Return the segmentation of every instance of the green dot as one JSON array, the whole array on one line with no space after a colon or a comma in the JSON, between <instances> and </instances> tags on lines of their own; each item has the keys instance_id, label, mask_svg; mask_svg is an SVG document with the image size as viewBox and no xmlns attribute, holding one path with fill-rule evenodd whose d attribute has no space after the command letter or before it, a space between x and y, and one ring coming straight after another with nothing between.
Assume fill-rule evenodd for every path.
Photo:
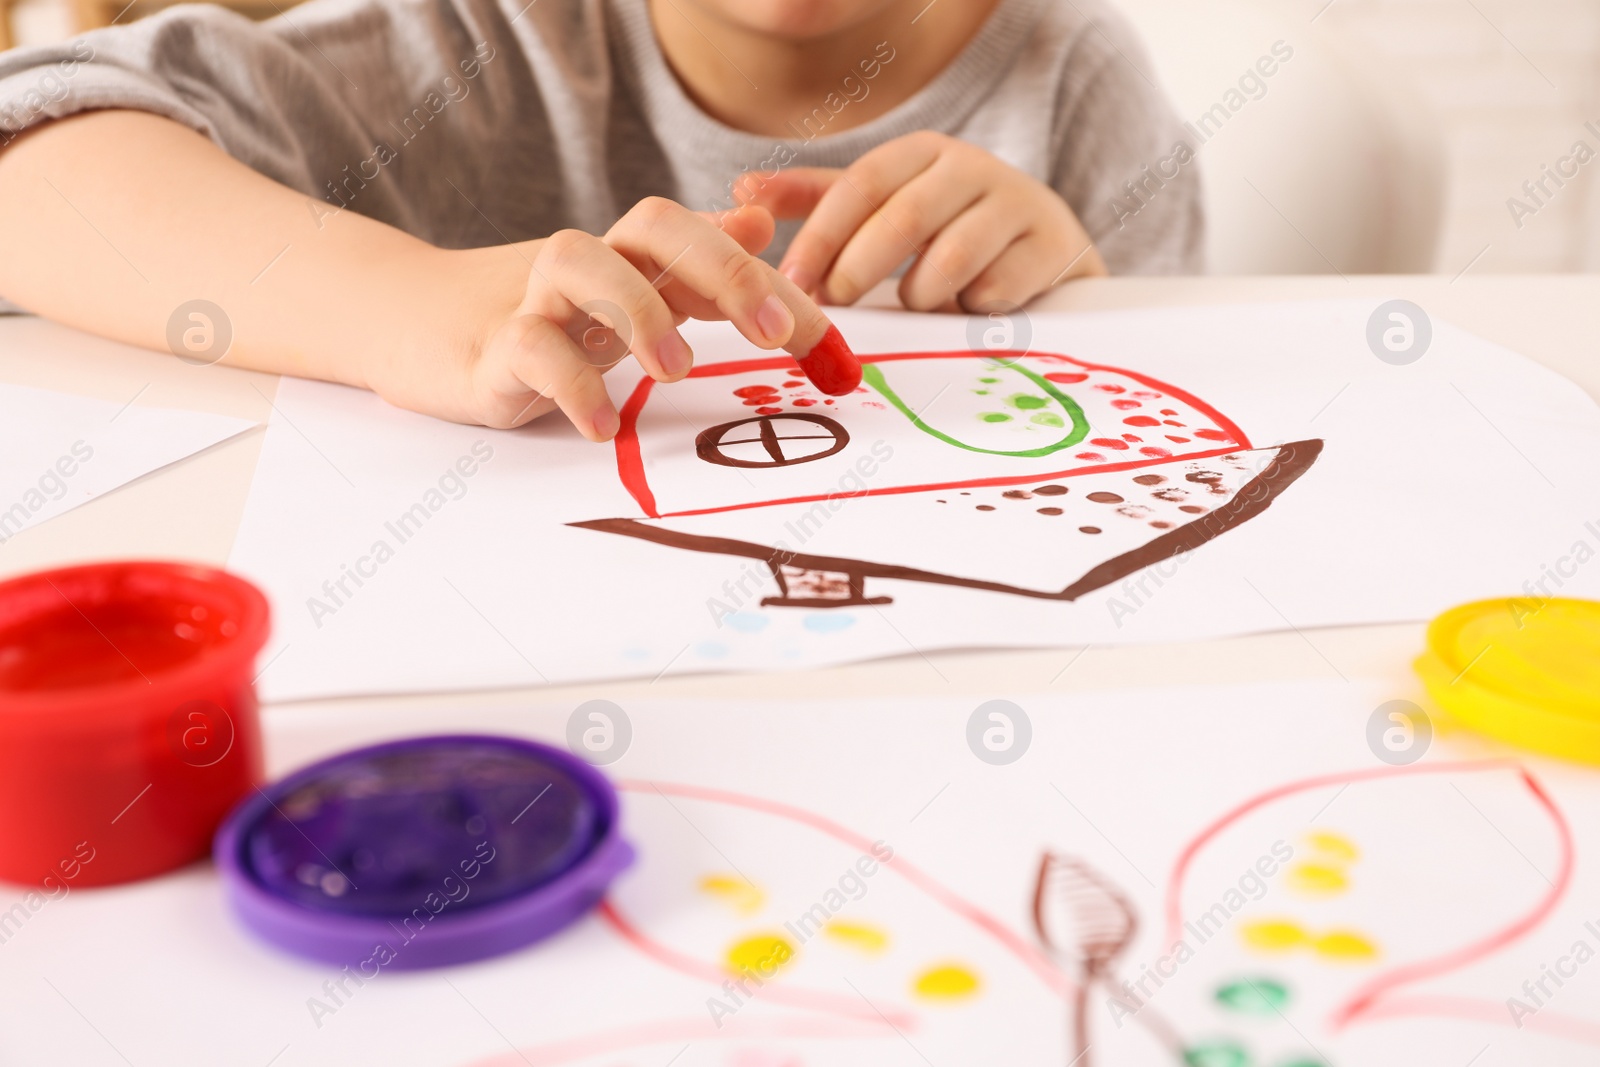
<instances>
[{"instance_id":1,"label":"green dot","mask_svg":"<svg viewBox=\"0 0 1600 1067\"><path fill-rule=\"evenodd\" d=\"M989 395L990 390L974 390L975 395L984 396Z\"/></svg>"},{"instance_id":2,"label":"green dot","mask_svg":"<svg viewBox=\"0 0 1600 1067\"><path fill-rule=\"evenodd\" d=\"M998 382L998 379L993 377L980 377L979 381L984 384L993 384Z\"/></svg>"},{"instance_id":3,"label":"green dot","mask_svg":"<svg viewBox=\"0 0 1600 1067\"><path fill-rule=\"evenodd\" d=\"M1060 416L1052 412L1038 412L1031 416L1030 421L1040 425L1058 428L1064 426L1064 421Z\"/></svg>"},{"instance_id":4,"label":"green dot","mask_svg":"<svg viewBox=\"0 0 1600 1067\"><path fill-rule=\"evenodd\" d=\"M1047 406L1051 401L1046 397L1033 394L1017 393L1007 399L1007 403L1022 410L1036 410Z\"/></svg>"},{"instance_id":5,"label":"green dot","mask_svg":"<svg viewBox=\"0 0 1600 1067\"><path fill-rule=\"evenodd\" d=\"M1007 413L997 412L984 413L980 416L983 421L994 423L1009 421L1012 417Z\"/></svg>"},{"instance_id":6,"label":"green dot","mask_svg":"<svg viewBox=\"0 0 1600 1067\"><path fill-rule=\"evenodd\" d=\"M1215 998L1219 1004L1238 1012L1250 1014L1275 1014L1282 1010L1289 1001L1289 990L1281 983L1268 978L1243 979L1225 984L1217 989Z\"/></svg>"},{"instance_id":7,"label":"green dot","mask_svg":"<svg viewBox=\"0 0 1600 1067\"><path fill-rule=\"evenodd\" d=\"M1249 1055L1242 1046L1230 1041L1216 1041L1189 1047L1183 1051L1184 1062L1190 1067L1248 1067L1252 1062Z\"/></svg>"}]
</instances>

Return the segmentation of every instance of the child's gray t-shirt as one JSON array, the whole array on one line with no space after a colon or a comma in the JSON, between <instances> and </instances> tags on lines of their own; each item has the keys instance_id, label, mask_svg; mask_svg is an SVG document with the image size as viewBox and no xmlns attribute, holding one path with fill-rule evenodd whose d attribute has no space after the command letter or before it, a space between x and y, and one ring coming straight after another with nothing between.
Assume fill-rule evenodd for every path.
<instances>
[{"instance_id":1,"label":"child's gray t-shirt","mask_svg":"<svg viewBox=\"0 0 1600 1067\"><path fill-rule=\"evenodd\" d=\"M569 226L600 234L641 198L659 194L700 210L731 207L730 182L744 170L768 173L789 165L843 167L884 141L918 130L937 130L976 144L1055 188L1080 217L1113 273L1174 273L1200 269L1203 229L1199 180L1185 131L1152 81L1142 48L1128 25L1101 0L1003 0L960 54L924 88L883 116L836 133L828 128L873 90L872 78L917 41L912 23L848 65L855 72L808 111L796 110L785 140L735 130L708 116L689 99L658 48L645 0L316 0L262 24L213 6L181 6L131 25L96 31L66 44L0 53L0 146L30 124L96 107L153 111L193 128L254 169L311 197L312 212L348 207L443 247L470 247L537 238ZM759 94L762 70L726 57ZM794 229L783 226L766 257L776 262Z\"/></svg>"}]
</instances>

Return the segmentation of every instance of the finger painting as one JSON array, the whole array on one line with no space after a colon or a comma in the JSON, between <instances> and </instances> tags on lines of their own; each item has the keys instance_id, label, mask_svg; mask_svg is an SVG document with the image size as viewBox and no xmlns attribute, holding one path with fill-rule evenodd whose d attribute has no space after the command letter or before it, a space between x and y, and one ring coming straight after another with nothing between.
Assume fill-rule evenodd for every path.
<instances>
[{"instance_id":1,"label":"finger painting","mask_svg":"<svg viewBox=\"0 0 1600 1067\"><path fill-rule=\"evenodd\" d=\"M759 349L724 323L685 323L696 361L685 379L657 383L626 359L604 376L622 424L615 441L595 445L551 419L508 431L454 425L391 408L367 393L298 379L282 382L231 563L270 592L276 623L259 684L269 701L390 692L518 687L713 671L790 670L959 648L1074 647L1194 640L1274 630L1425 619L1491 592L1600 598L1600 532L1600 487L1588 458L1600 453L1600 407L1574 386L1489 343L1439 322L1426 359L1400 368L1374 358L1364 338L1369 308L1353 302L1016 317L1009 335L982 319L835 308L834 319L864 363L860 386L838 397L815 390L786 354Z\"/></svg>"},{"instance_id":2,"label":"finger painting","mask_svg":"<svg viewBox=\"0 0 1600 1067\"><path fill-rule=\"evenodd\" d=\"M1255 449L1243 430L1198 397L1145 375L1045 352L985 350L864 355L863 385L841 398L826 397L795 376L787 359L759 358L699 366L670 392L643 378L625 403L616 444L617 474L641 515L576 522L582 528L643 539L666 547L760 560L770 569L774 589L762 607L832 608L893 603L892 594L868 592L866 585L913 581L1068 602L1203 544L1261 513L1315 463L1324 443L1317 439ZM759 528L777 534L757 541ZM1003 554L984 549L1003 542Z\"/></svg>"}]
</instances>

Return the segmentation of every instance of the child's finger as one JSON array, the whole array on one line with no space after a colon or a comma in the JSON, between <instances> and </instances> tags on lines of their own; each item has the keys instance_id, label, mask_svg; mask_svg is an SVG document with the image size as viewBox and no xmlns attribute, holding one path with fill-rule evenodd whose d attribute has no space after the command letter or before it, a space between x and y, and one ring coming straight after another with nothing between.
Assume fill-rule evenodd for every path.
<instances>
[{"instance_id":1,"label":"child's finger","mask_svg":"<svg viewBox=\"0 0 1600 1067\"><path fill-rule=\"evenodd\" d=\"M895 191L881 207L867 217L838 253L822 282L822 294L830 304L852 304L879 282L887 278L910 256L921 254L937 235L983 196L984 186L979 175L968 172L945 156ZM1013 236L1024 227L1015 225Z\"/></svg>"},{"instance_id":2,"label":"child's finger","mask_svg":"<svg viewBox=\"0 0 1600 1067\"><path fill-rule=\"evenodd\" d=\"M585 359L583 353L560 326L540 314L522 315L508 323L505 345L494 353L495 364L490 368L488 386L501 397L527 397L531 409L543 398L553 401L584 436L597 443L611 439L620 427L620 419L608 395L600 371Z\"/></svg>"},{"instance_id":3,"label":"child's finger","mask_svg":"<svg viewBox=\"0 0 1600 1067\"><path fill-rule=\"evenodd\" d=\"M760 206L779 219L801 218L810 214L825 193L845 171L839 168L793 167L771 176L746 172L736 184L733 196L742 203Z\"/></svg>"},{"instance_id":4,"label":"child's finger","mask_svg":"<svg viewBox=\"0 0 1600 1067\"><path fill-rule=\"evenodd\" d=\"M817 291L844 245L893 193L934 163L948 140L937 134L915 134L893 140L866 153L835 180L817 201L808 218L792 240L779 269L805 292Z\"/></svg>"},{"instance_id":5,"label":"child's finger","mask_svg":"<svg viewBox=\"0 0 1600 1067\"><path fill-rule=\"evenodd\" d=\"M985 196L956 217L937 234L901 280L899 292L903 304L911 310L930 311L951 306L980 273L997 259L1028 226L1028 220L1018 218L1016 211L999 197Z\"/></svg>"},{"instance_id":6,"label":"child's finger","mask_svg":"<svg viewBox=\"0 0 1600 1067\"><path fill-rule=\"evenodd\" d=\"M772 213L762 206L742 205L729 211L699 213L714 223L737 242L747 253L758 255L770 244L775 232L775 225Z\"/></svg>"},{"instance_id":7,"label":"child's finger","mask_svg":"<svg viewBox=\"0 0 1600 1067\"><path fill-rule=\"evenodd\" d=\"M669 278L708 299L752 342L763 348L776 348L789 341L796 325L794 313L773 289L774 272L708 219L671 201L652 197L636 206L608 232L606 240L636 262L643 257L660 265L659 275L649 280L658 286Z\"/></svg>"},{"instance_id":8,"label":"child's finger","mask_svg":"<svg viewBox=\"0 0 1600 1067\"><path fill-rule=\"evenodd\" d=\"M600 239L576 230L562 230L545 241L534 264L536 275L556 290L578 313L600 321L616 333L654 379L676 381L689 372L693 358L689 346L678 333L668 304L628 259ZM579 349L592 365L609 366L621 353L611 356L605 347ZM528 307L549 317L562 318L565 307Z\"/></svg>"},{"instance_id":9,"label":"child's finger","mask_svg":"<svg viewBox=\"0 0 1600 1067\"><path fill-rule=\"evenodd\" d=\"M1020 305L1059 282L1074 277L1107 273L1098 252L1086 237L1069 257L1061 257L1059 242L1038 231L1032 231L1014 241L967 286L960 296L961 305L970 312L998 303Z\"/></svg>"}]
</instances>

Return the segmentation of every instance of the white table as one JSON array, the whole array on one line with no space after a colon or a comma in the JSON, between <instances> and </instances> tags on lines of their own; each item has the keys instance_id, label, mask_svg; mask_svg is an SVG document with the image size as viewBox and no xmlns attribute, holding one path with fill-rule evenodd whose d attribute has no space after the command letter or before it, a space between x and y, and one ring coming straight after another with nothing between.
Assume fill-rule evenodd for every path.
<instances>
[{"instance_id":1,"label":"white table","mask_svg":"<svg viewBox=\"0 0 1600 1067\"><path fill-rule=\"evenodd\" d=\"M999 688L1012 694L1101 690L1180 683L1335 680L1375 683L1390 693L1415 690L1409 664L1422 645L1423 623L1280 632L1225 640L1142 647L935 653L779 676L707 675L511 691L298 702L264 708L269 770L275 776L314 757L382 737L444 729L548 730L582 701L746 699L777 691L791 699L886 696L988 698ZM1412 299L1435 318L1448 320L1563 372L1600 399L1600 359L1592 354L1600 331L1600 279L1573 277L1468 277L1108 279L1077 283L1044 302L1053 311L1351 297ZM152 556L226 564L264 437L258 429L20 533L0 547L0 576L92 559ZM215 412L267 422L276 378L224 368L191 367L167 355L128 349L30 318L0 318L0 380L89 394L109 400ZM150 960L134 957L164 929L200 930L206 938L229 936L211 871L198 866L100 898L105 942L94 949L94 968L115 968L135 982ZM42 1009L75 1032L62 1038L64 1048L95 1051L97 1062L121 1062L87 1026L80 1029L59 1003L45 998ZM260 1034L239 1036L269 1055L280 1043L277 1016L262 1015ZM66 975L88 947L53 943L46 957ZM49 342L28 347L57 353L51 362L26 361L16 353L22 337ZM173 990L172 1017L151 1026L182 1026L184 991ZM458 1025L475 1034L482 1018L457 1005ZM217 1062L236 1062L220 1050Z\"/></svg>"}]
</instances>

